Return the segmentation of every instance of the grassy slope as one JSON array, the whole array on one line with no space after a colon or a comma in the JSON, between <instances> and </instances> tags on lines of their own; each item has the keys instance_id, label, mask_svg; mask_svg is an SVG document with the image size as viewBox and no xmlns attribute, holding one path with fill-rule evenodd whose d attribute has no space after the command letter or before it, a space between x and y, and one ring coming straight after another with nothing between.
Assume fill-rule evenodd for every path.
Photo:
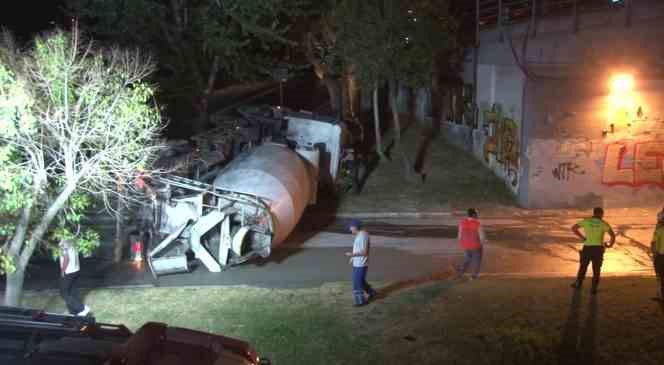
<instances>
[{"instance_id":1,"label":"grassy slope","mask_svg":"<svg viewBox=\"0 0 664 365\"><path fill-rule=\"evenodd\" d=\"M473 282L444 280L421 283L397 283L380 287L386 296L367 307L357 309L350 307L350 287L346 284L332 284L312 289L278 290L251 288L174 288L97 290L87 294L86 302L91 305L99 321L126 324L134 329L146 321L162 321L174 325L221 333L247 339L277 364L503 364L593 364L664 364L664 349L661 345L664 337L664 306L651 300L655 285L655 278L605 278L598 296L593 301L586 288L575 298L568 279L509 279L493 277ZM64 306L56 294L48 296L42 293L27 295L25 305L62 312Z\"/></svg>"},{"instance_id":2,"label":"grassy slope","mask_svg":"<svg viewBox=\"0 0 664 365\"><path fill-rule=\"evenodd\" d=\"M416 182L409 182L403 174L401 160L396 152L392 152L392 160L380 164L372 171L367 179L362 193L358 195L350 194L345 195L339 204L339 210L345 212L365 212L396 211L400 212L429 211L438 211L448 209L464 208L468 205L487 206L506 204L513 205L514 199L505 184L470 154L446 142L442 135L435 136L428 144L429 149L423 149L429 131L415 123L411 123L402 138L414 165L419 153L423 156L422 171L427 174L424 184L418 176ZM385 140L390 141L389 137Z\"/></svg>"}]
</instances>

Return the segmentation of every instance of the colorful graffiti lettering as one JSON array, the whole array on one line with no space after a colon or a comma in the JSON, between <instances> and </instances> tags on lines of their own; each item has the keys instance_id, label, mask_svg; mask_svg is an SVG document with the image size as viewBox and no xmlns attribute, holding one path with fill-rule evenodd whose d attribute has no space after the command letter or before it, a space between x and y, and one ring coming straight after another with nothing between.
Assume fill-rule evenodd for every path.
<instances>
[{"instance_id":1,"label":"colorful graffiti lettering","mask_svg":"<svg viewBox=\"0 0 664 365\"><path fill-rule=\"evenodd\" d=\"M603 168L602 183L609 186L622 185L636 187L647 185L656 185L664 189L664 167L662 162L664 161L664 142L653 141L649 142L639 142L635 143L627 141L607 145L605 155Z\"/></svg>"},{"instance_id":2,"label":"colorful graffiti lettering","mask_svg":"<svg viewBox=\"0 0 664 365\"><path fill-rule=\"evenodd\" d=\"M514 120L502 116L500 105L494 104L491 110L485 112L485 124L488 129L487 133L488 135L484 147L484 158L487 163L490 161L489 155L494 155L497 162L503 165L508 176L512 176L512 185L517 187L518 181L519 155L518 132L518 125Z\"/></svg>"}]
</instances>

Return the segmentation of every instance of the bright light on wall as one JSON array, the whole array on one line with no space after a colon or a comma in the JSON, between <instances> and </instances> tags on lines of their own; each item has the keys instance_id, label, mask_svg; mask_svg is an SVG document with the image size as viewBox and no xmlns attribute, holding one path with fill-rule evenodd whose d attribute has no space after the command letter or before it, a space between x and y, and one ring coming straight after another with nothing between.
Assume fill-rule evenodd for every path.
<instances>
[{"instance_id":1,"label":"bright light on wall","mask_svg":"<svg viewBox=\"0 0 664 365\"><path fill-rule=\"evenodd\" d=\"M611 88L613 93L622 93L631 92L634 87L634 80L632 74L617 74L612 78L611 83Z\"/></svg>"},{"instance_id":2,"label":"bright light on wall","mask_svg":"<svg viewBox=\"0 0 664 365\"><path fill-rule=\"evenodd\" d=\"M633 75L629 73L620 73L613 75L610 79L610 92L608 96L607 127L604 131L604 135L609 132L613 133L618 128L619 130L625 127L630 127L632 122L637 117L636 113L639 108L638 96L635 90L635 81Z\"/></svg>"}]
</instances>

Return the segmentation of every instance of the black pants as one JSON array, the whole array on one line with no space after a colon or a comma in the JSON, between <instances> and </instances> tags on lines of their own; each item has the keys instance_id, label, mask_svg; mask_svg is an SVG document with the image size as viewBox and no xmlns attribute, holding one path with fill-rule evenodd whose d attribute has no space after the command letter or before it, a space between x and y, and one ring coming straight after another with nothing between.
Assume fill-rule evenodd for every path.
<instances>
[{"instance_id":1,"label":"black pants","mask_svg":"<svg viewBox=\"0 0 664 365\"><path fill-rule=\"evenodd\" d=\"M75 286L75 284L79 276L79 272L73 272L75 273L66 274L61 278L60 283L60 294L64 300L66 304L68 310L71 314L76 315L84 310L84 305L81 300L78 291Z\"/></svg>"},{"instance_id":2,"label":"black pants","mask_svg":"<svg viewBox=\"0 0 664 365\"><path fill-rule=\"evenodd\" d=\"M592 262L593 276L593 288L596 288L599 283L605 248L602 246L584 246L580 254L580 264L577 276L577 284L581 285L585 277L587 270L588 265Z\"/></svg>"},{"instance_id":3,"label":"black pants","mask_svg":"<svg viewBox=\"0 0 664 365\"><path fill-rule=\"evenodd\" d=\"M660 295L664 296L664 254L655 254L654 261L654 265L656 274L659 280L660 288Z\"/></svg>"}]
</instances>

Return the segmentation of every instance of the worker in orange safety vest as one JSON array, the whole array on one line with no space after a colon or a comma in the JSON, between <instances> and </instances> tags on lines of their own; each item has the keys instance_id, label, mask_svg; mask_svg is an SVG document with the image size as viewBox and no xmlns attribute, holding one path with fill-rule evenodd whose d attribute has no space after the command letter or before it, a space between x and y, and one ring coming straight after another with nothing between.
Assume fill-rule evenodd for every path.
<instances>
[{"instance_id":1,"label":"worker in orange safety vest","mask_svg":"<svg viewBox=\"0 0 664 365\"><path fill-rule=\"evenodd\" d=\"M470 208L467 212L468 217L464 219L459 223L458 232L458 237L459 243L464 252L464 262L456 269L458 277L462 277L471 265L473 266L471 279L478 279L481 265L483 250L483 245L486 241L484 230L478 217L478 213L476 209Z\"/></svg>"}]
</instances>

